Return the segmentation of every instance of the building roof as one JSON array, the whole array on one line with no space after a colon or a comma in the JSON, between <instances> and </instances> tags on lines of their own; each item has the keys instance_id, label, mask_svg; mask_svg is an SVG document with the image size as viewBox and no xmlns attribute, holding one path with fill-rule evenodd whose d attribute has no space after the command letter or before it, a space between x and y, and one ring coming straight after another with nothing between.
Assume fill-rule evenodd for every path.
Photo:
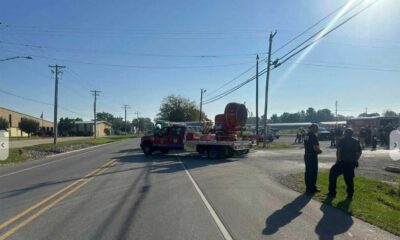
<instances>
[{"instance_id":1,"label":"building roof","mask_svg":"<svg viewBox=\"0 0 400 240\"><path fill-rule=\"evenodd\" d=\"M268 123L269 126L309 126L313 123L309 122L299 122L295 123Z\"/></svg>"},{"instance_id":2,"label":"building roof","mask_svg":"<svg viewBox=\"0 0 400 240\"><path fill-rule=\"evenodd\" d=\"M335 124L341 125L345 125L348 123L345 121L330 121L326 122L320 122L320 124L325 125L337 125Z\"/></svg>"},{"instance_id":3,"label":"building roof","mask_svg":"<svg viewBox=\"0 0 400 240\"><path fill-rule=\"evenodd\" d=\"M94 121L76 121L75 124L94 124ZM112 126L112 124L106 121L97 121L96 124L99 124L103 123L107 125Z\"/></svg>"},{"instance_id":4,"label":"building roof","mask_svg":"<svg viewBox=\"0 0 400 240\"><path fill-rule=\"evenodd\" d=\"M0 107L0 109L2 109L6 111L12 112L18 114L23 115L27 117L35 119L39 121L43 121L42 120L45 122L50 123L48 124L53 124L53 122L43 119L39 118L40 117L35 117L28 114L22 113L17 111L2 107Z\"/></svg>"}]
</instances>

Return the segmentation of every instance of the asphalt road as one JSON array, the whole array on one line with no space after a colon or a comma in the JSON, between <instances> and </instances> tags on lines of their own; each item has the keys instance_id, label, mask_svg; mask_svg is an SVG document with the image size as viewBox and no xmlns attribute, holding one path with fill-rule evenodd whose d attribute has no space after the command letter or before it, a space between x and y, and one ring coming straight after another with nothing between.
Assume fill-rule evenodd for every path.
<instances>
[{"instance_id":1,"label":"asphalt road","mask_svg":"<svg viewBox=\"0 0 400 240\"><path fill-rule=\"evenodd\" d=\"M395 236L284 187L277 182L272 173L292 164L284 161L280 164L272 164L271 160L259 158L261 153L251 153L248 157L221 161L211 161L202 157L172 154L164 156L158 155L147 157L137 150L138 140L129 140L77 152L0 168L0 239L174 239L329 239L397 239Z\"/></svg>"}]
</instances>

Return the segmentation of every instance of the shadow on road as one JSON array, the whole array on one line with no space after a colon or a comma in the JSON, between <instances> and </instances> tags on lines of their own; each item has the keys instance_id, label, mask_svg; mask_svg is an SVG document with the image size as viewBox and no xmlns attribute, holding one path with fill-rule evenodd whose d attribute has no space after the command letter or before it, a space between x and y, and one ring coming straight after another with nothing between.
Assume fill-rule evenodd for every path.
<instances>
[{"instance_id":1,"label":"shadow on road","mask_svg":"<svg viewBox=\"0 0 400 240\"><path fill-rule=\"evenodd\" d=\"M333 240L335 236L344 233L350 229L353 224L353 220L350 215L332 207L331 204L333 199L327 198L321 206L321 211L323 212L323 216L316 226L315 231L318 235L320 240ZM348 210L351 204L351 199L346 199L338 203L338 207L346 211Z\"/></svg>"},{"instance_id":2,"label":"shadow on road","mask_svg":"<svg viewBox=\"0 0 400 240\"><path fill-rule=\"evenodd\" d=\"M265 235L272 235L276 233L281 228L288 224L296 218L302 214L301 209L302 209L310 202L311 198L311 197L305 194L303 194L299 196L294 200L280 209L276 211L266 219L266 228L261 232Z\"/></svg>"},{"instance_id":3,"label":"shadow on road","mask_svg":"<svg viewBox=\"0 0 400 240\"><path fill-rule=\"evenodd\" d=\"M179 160L177 162L177 156L173 154L168 155L156 154L149 156L142 155L140 149L120 150L118 153L126 153L126 155L116 158L120 164L139 163L143 163L154 162L151 166L146 165L142 166L129 167L118 170L113 170L114 167L107 171L98 175L99 176L103 176L133 171L150 168L151 173L172 173L182 171L184 170ZM48 181L37 183L27 187L0 192L0 199L10 198L30 192L45 187L61 184L72 182L83 178L80 177L76 178L68 178L56 181ZM180 156L179 158L184 164L187 169L191 169L226 163L231 162L231 160L212 160L199 156Z\"/></svg>"}]
</instances>

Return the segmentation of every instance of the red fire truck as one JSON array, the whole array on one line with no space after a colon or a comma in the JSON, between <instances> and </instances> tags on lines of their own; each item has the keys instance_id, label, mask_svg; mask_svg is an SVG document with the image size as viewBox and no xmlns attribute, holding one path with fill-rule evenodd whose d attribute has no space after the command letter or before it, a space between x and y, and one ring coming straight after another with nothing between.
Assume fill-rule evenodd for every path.
<instances>
[{"instance_id":1,"label":"red fire truck","mask_svg":"<svg viewBox=\"0 0 400 240\"><path fill-rule=\"evenodd\" d=\"M247 120L247 109L243 104L231 103L226 106L224 114L217 115L215 118L215 127L209 132L200 132L193 127L178 123L171 123L159 128L150 136L143 136L141 139L141 147L145 155L151 155L153 152L158 151L165 154L172 150L192 152L197 152L200 154L206 154L211 159L218 159L240 155L247 154L252 146L252 142L247 140L242 140L236 136L239 130L241 131Z\"/></svg>"}]
</instances>

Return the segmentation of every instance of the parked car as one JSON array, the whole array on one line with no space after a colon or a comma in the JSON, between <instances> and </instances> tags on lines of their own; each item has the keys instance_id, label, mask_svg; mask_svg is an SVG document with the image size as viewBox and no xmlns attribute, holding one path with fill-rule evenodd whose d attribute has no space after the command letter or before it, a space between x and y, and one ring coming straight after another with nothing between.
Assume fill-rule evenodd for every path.
<instances>
[{"instance_id":1,"label":"parked car","mask_svg":"<svg viewBox=\"0 0 400 240\"><path fill-rule=\"evenodd\" d=\"M323 127L319 127L318 135L318 139L321 141L326 141L330 139L330 133L327 129Z\"/></svg>"}]
</instances>

